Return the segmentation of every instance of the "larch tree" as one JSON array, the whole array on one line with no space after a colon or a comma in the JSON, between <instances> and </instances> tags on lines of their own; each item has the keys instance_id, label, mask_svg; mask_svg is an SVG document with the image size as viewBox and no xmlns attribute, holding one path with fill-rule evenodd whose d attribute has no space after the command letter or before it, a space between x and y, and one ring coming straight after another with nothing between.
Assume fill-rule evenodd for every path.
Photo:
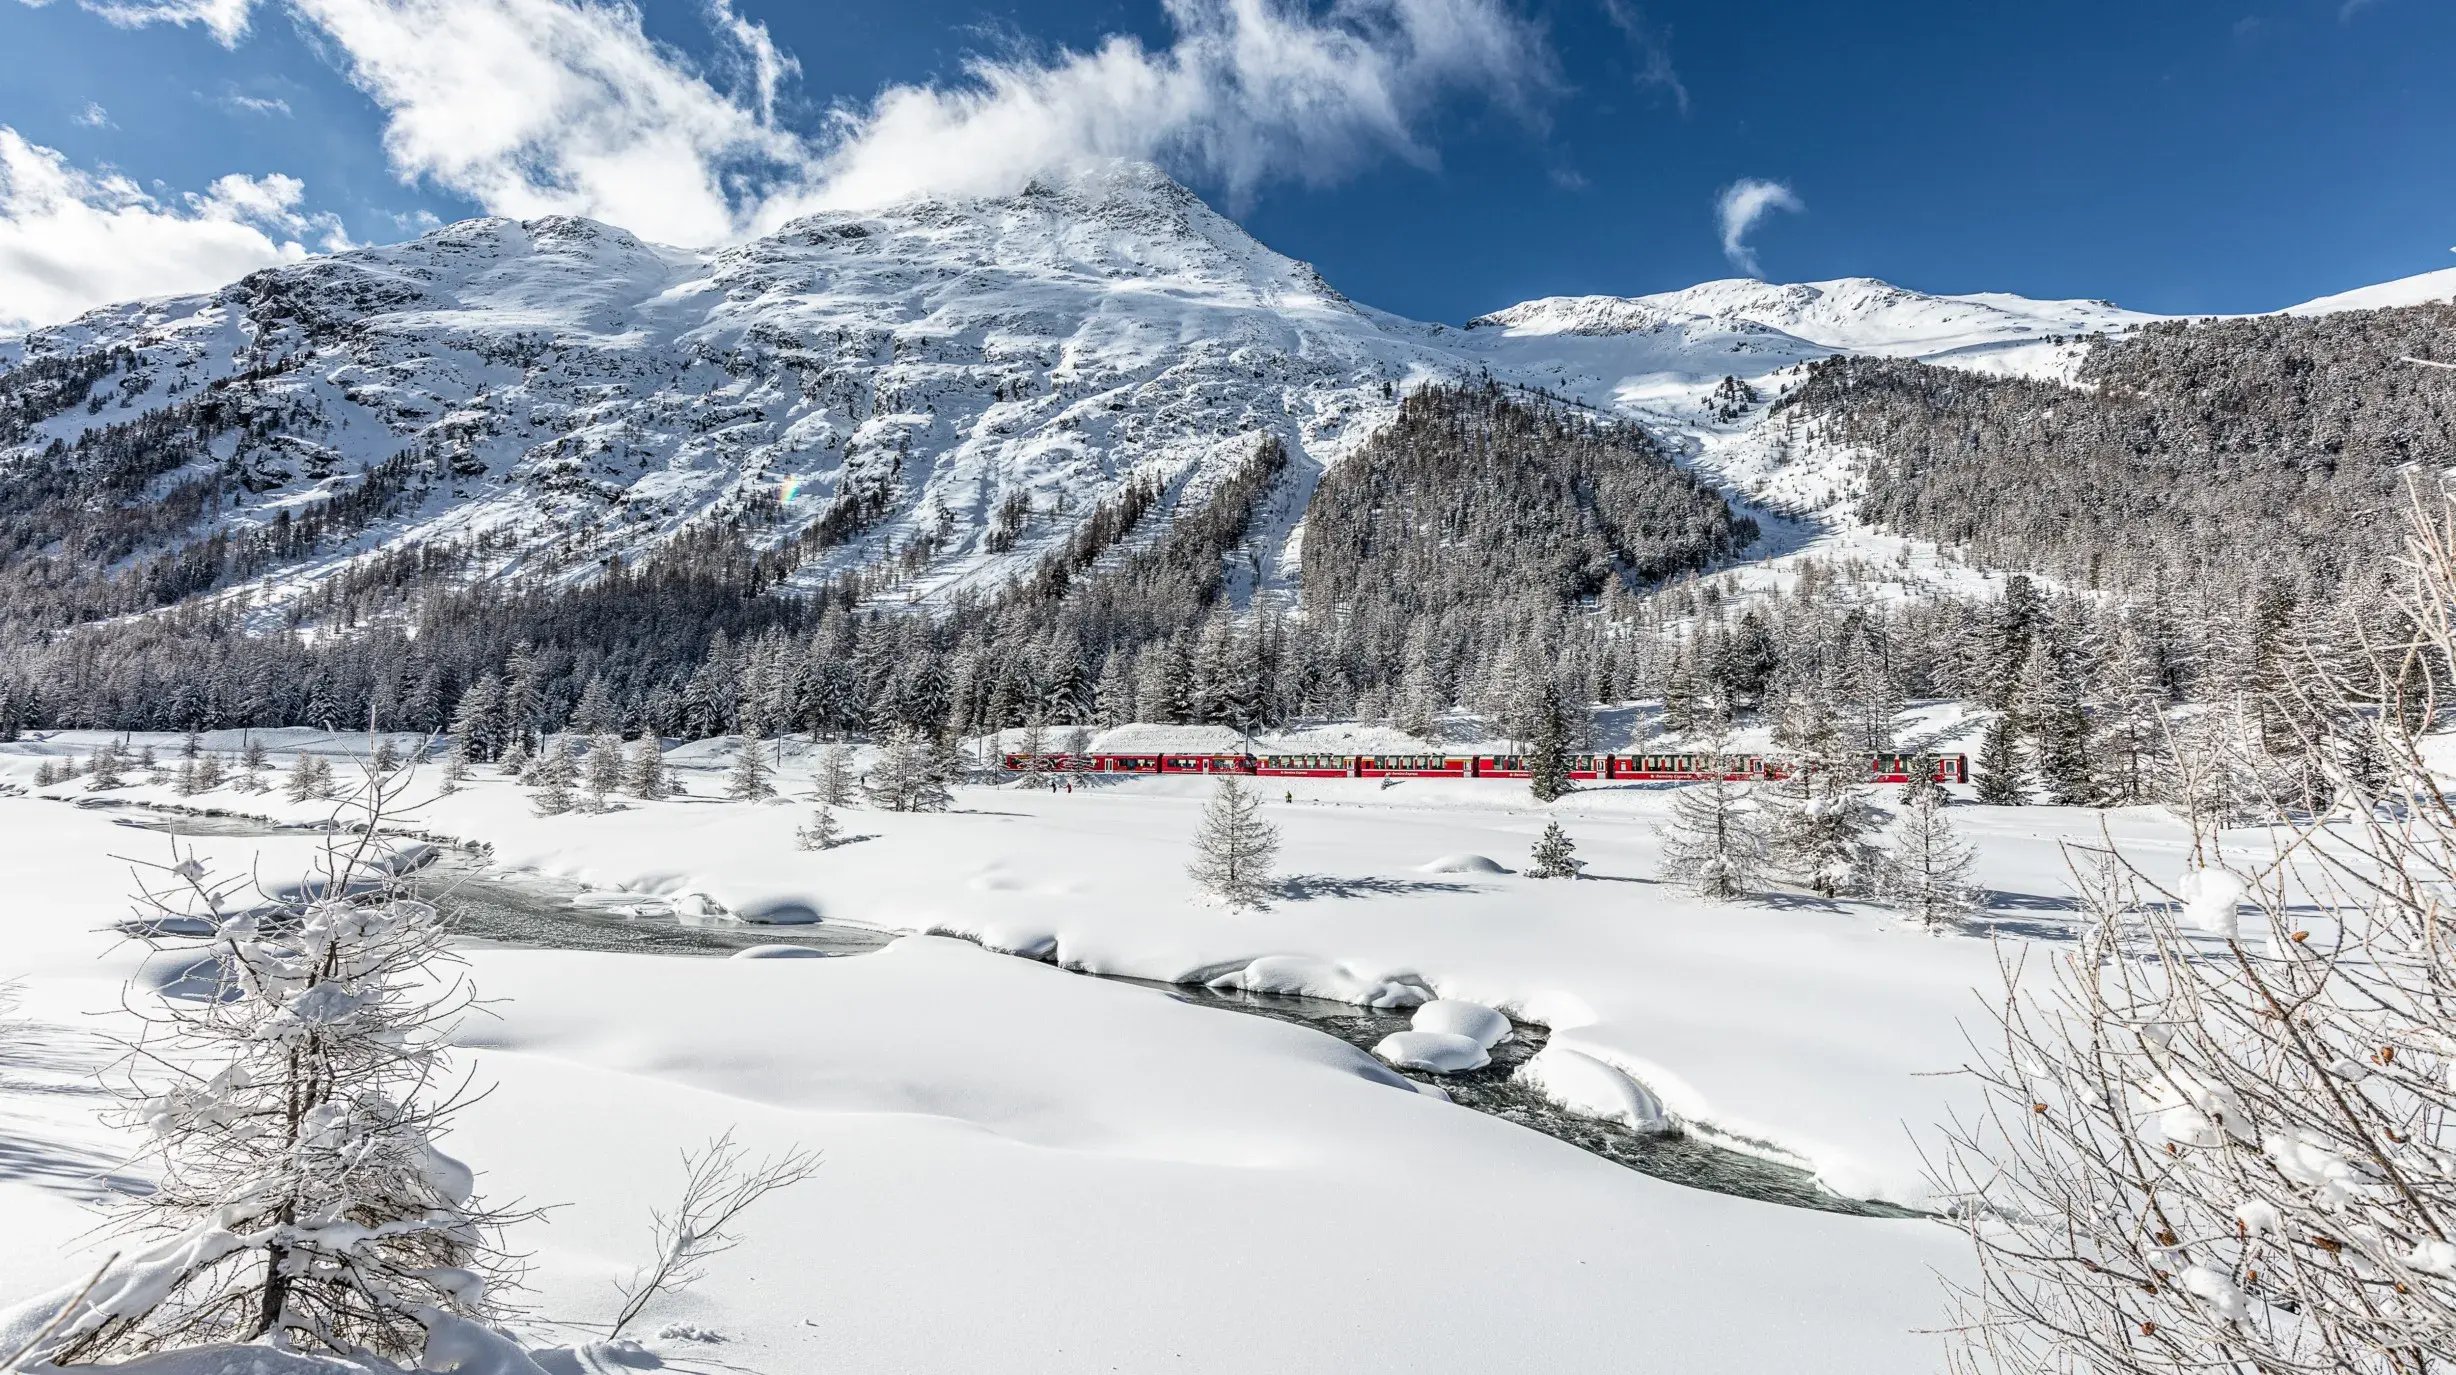
<instances>
[{"instance_id":1,"label":"larch tree","mask_svg":"<svg viewBox=\"0 0 2456 1375\"><path fill-rule=\"evenodd\" d=\"M1703 781L1678 788L1674 794L1671 821L1658 832L1662 842L1660 876L1710 901L1732 901L1754 890L1761 882L1765 863L1764 818L1752 795L1750 784L1733 780L1718 771Z\"/></svg>"},{"instance_id":2,"label":"larch tree","mask_svg":"<svg viewBox=\"0 0 2456 1375\"><path fill-rule=\"evenodd\" d=\"M1879 875L1879 893L1890 903L1932 931L1944 931L1975 917L1983 909L1971 878L1975 854L1951 824L1946 812L1948 794L1931 776L1910 785L1903 791L1901 812L1886 839Z\"/></svg>"},{"instance_id":3,"label":"larch tree","mask_svg":"<svg viewBox=\"0 0 2456 1375\"><path fill-rule=\"evenodd\" d=\"M1195 855L1187 871L1204 892L1233 909L1265 907L1275 890L1274 866L1278 845L1277 829L1261 817L1261 801L1232 775L1221 775L1204 810L1194 843Z\"/></svg>"},{"instance_id":4,"label":"larch tree","mask_svg":"<svg viewBox=\"0 0 2456 1375\"><path fill-rule=\"evenodd\" d=\"M2367 723L2386 773L2382 801L2297 819L2266 854L2210 844L2219 809L2191 810L2196 844L2179 876L2172 857L2112 845L2074 854L2085 923L2078 939L2009 974L1991 1041L1972 1068L1987 1105L1951 1124L1937 1184L1974 1247L1973 1278L1955 1283L1957 1371L2083 1371L2139 1375L2216 1371L2412 1375L2456 1368L2456 1105L2456 947L2445 936L2448 894L2456 889L2456 817L2428 734L2441 709L2440 685L2403 676L2409 663L2456 664L2456 505L2418 497L2399 595L2413 629L2348 666L2284 665L2285 691L2330 716ZM2232 729L2251 752L2273 748L2269 724L2246 712L2209 716L2204 730L2179 737L2177 767L2211 775L2232 770L2216 737ZM2305 767L2340 769L2324 739L2304 737Z\"/></svg>"},{"instance_id":5,"label":"larch tree","mask_svg":"<svg viewBox=\"0 0 2456 1375\"><path fill-rule=\"evenodd\" d=\"M660 739L653 733L644 735L635 745L628 763L627 786L632 795L643 800L659 800L669 796L671 789Z\"/></svg>"},{"instance_id":6,"label":"larch tree","mask_svg":"<svg viewBox=\"0 0 2456 1375\"><path fill-rule=\"evenodd\" d=\"M733 768L729 777L726 795L731 799L758 802L774 797L774 788L769 779L769 768L763 753L764 740L754 728L744 733L735 752Z\"/></svg>"},{"instance_id":7,"label":"larch tree","mask_svg":"<svg viewBox=\"0 0 2456 1375\"><path fill-rule=\"evenodd\" d=\"M817 805L833 809L851 804L856 796L857 780L852 768L849 748L841 742L832 742L822 749L814 773L814 799Z\"/></svg>"},{"instance_id":8,"label":"larch tree","mask_svg":"<svg viewBox=\"0 0 2456 1375\"><path fill-rule=\"evenodd\" d=\"M439 1146L467 1096L451 1089L444 1046L473 995L453 974L443 917L411 888L404 859L384 838L399 779L372 775L350 799L366 823L326 845L310 882L262 900L240 900L241 880L217 880L194 856L175 854L138 895L141 910L210 924L218 992L141 1005L146 1030L130 1047L122 1116L153 1139L160 1182L123 1206L122 1227L133 1240L42 1338L42 1357L59 1366L119 1361L148 1352L257 1341L341 1358L415 1363L481 1342L509 1354L511 1341L494 1331L503 1283L516 1274L498 1239L509 1214L479 1202L472 1172Z\"/></svg>"}]
</instances>

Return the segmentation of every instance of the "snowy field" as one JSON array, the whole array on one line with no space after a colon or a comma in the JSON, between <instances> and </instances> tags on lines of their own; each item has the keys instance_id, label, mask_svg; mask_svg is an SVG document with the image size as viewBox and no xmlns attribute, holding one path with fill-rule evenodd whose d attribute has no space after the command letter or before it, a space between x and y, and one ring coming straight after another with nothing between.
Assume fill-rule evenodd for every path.
<instances>
[{"instance_id":1,"label":"snowy field","mask_svg":"<svg viewBox=\"0 0 2456 1375\"><path fill-rule=\"evenodd\" d=\"M1672 793L1658 786L1599 787L1540 808L1508 782L1262 780L1288 884L1268 911L1230 912L1198 902L1182 869L1206 784L1131 779L1055 793L966 786L949 814L839 813L856 842L817 854L793 846L805 804L719 802L729 746L707 741L672 752L692 795L596 815L532 816L526 791L483 770L457 794L420 799L411 828L493 846L494 863L631 894L643 919L822 921L922 934L859 958L755 961L477 947L470 972L494 1010L460 1035L477 1083L498 1085L452 1142L494 1197L553 1207L512 1237L534 1259L533 1328L542 1341L584 1340L614 1312L612 1279L641 1257L649 1208L678 1181L677 1151L736 1124L752 1148L824 1150L820 1176L770 1204L706 1285L652 1315L724 1336L649 1342L671 1364L756 1370L1567 1369L1918 1371L1940 1364L1938 1271L1963 1265L1963 1243L1939 1223L1826 1214L1678 1187L1421 1092L1366 1054L1327 1036L1049 967L1403 1006L1436 996L1478 1002L1553 1030L1541 1077L1574 1109L1671 1122L1713 1140L1801 1165L1846 1197L1927 1202L1919 1146L1966 1091L1952 1076L1997 976L1997 942L2062 941L2068 920L2061 841L2097 838L2101 813L1956 806L1994 912L1973 934L1933 937L1872 906L1791 896L1716 908L1659 880L1656 835ZM92 1268L96 1205L147 1171L95 1117L124 995L173 983L177 962L117 937L133 859L162 858L165 837L117 824L78 781L0 800L0 882L16 898L10 956L22 1024L0 1041L0 1228L0 1298L35 1294ZM196 841L223 868L295 874L316 842L288 837ZM1574 838L1588 878L1542 882L1515 874L1548 817ZM43 756L87 753L100 736L0 745L0 787L27 792ZM2158 813L2122 810L2103 817L2138 854L2184 856L2182 830ZM332 807L222 789L185 805L309 821ZM363 749L363 741L273 732L275 751ZM134 771L112 802L179 802ZM786 798L807 794L807 751L786 748Z\"/></svg>"}]
</instances>

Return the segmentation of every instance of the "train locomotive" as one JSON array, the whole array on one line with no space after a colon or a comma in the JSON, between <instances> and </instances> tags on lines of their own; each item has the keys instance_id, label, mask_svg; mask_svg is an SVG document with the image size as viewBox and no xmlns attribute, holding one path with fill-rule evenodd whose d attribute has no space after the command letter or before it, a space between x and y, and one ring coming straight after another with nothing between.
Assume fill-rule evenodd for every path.
<instances>
[{"instance_id":1,"label":"train locomotive","mask_svg":"<svg viewBox=\"0 0 2456 1375\"><path fill-rule=\"evenodd\" d=\"M1116 775L1231 775L1264 777L1529 779L1531 760L1525 755L1308 754L1160 753L1006 754L1003 765L1010 771L1044 770ZM1569 755L1568 778L1584 781L1776 781L1791 775L1794 765L1779 756L1699 753L1631 753ZM1966 755L1891 754L1869 755L1867 783L1906 784L1924 776L1941 783L1967 783L1970 775Z\"/></svg>"}]
</instances>

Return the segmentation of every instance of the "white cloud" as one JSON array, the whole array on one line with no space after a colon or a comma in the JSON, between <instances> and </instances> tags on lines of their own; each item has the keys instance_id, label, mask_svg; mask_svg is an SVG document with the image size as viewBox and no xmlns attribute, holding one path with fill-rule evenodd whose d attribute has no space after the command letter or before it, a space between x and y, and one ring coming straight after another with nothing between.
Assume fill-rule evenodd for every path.
<instances>
[{"instance_id":1,"label":"white cloud","mask_svg":"<svg viewBox=\"0 0 2456 1375\"><path fill-rule=\"evenodd\" d=\"M85 106L74 118L74 122L82 126L92 128L103 128L114 127L106 109L97 102L89 101Z\"/></svg>"},{"instance_id":2,"label":"white cloud","mask_svg":"<svg viewBox=\"0 0 2456 1375\"><path fill-rule=\"evenodd\" d=\"M866 104L835 108L816 137L793 129L778 114L798 65L727 0L704 0L716 51L701 63L649 38L630 0L283 0L386 116L385 148L395 172L513 217L566 212L605 219L660 241L701 244L731 239L812 208L872 205L924 192L988 194L1014 190L1035 175L1112 157L1152 159L1217 181L1239 200L1270 179L1330 182L1378 156L1435 164L1419 131L1433 103L1455 93L1475 93L1535 124L1560 83L1542 34L1498 0L1163 0L1175 35L1162 48L1115 36L1089 50L974 57L949 85L892 85ZM248 24L247 0L80 0L123 23L203 23L231 42Z\"/></svg>"},{"instance_id":3,"label":"white cloud","mask_svg":"<svg viewBox=\"0 0 2456 1375\"><path fill-rule=\"evenodd\" d=\"M1763 276L1755 253L1745 240L1760 219L1771 210L1804 212L1804 203L1783 183L1745 177L1724 188L1716 198L1723 254L1735 267L1750 277Z\"/></svg>"},{"instance_id":4,"label":"white cloud","mask_svg":"<svg viewBox=\"0 0 2456 1375\"><path fill-rule=\"evenodd\" d=\"M233 47L247 31L253 0L82 0L84 8L118 27L135 28L153 24L202 25L225 47Z\"/></svg>"},{"instance_id":5,"label":"white cloud","mask_svg":"<svg viewBox=\"0 0 2456 1375\"><path fill-rule=\"evenodd\" d=\"M325 249L348 245L336 219L303 211L304 186L293 177L224 175L201 194L189 193L172 202L151 195L123 174L80 170L55 150L32 143L0 124L0 328L24 328L63 321L89 308L126 299L211 289L262 267L308 256L304 238L316 238Z\"/></svg>"},{"instance_id":6,"label":"white cloud","mask_svg":"<svg viewBox=\"0 0 2456 1375\"><path fill-rule=\"evenodd\" d=\"M863 109L836 111L837 139L826 155L818 203L861 206L922 192L995 193L1013 189L1037 174L1108 157L1151 159L1215 178L1239 199L1273 177L1316 183L1336 180L1373 156L1392 155L1425 167L1436 161L1415 130L1434 100L1461 91L1479 92L1529 117L1558 84L1542 35L1493 0L1342 0L1322 15L1281 0L1166 0L1175 38L1156 52L1129 37L1111 37L1091 51L972 59L956 86L891 86Z\"/></svg>"},{"instance_id":7,"label":"white cloud","mask_svg":"<svg viewBox=\"0 0 2456 1375\"><path fill-rule=\"evenodd\" d=\"M735 236L748 218L748 209L777 185L806 177L811 162L803 141L772 122L775 88L793 69L758 25L739 19L721 2L711 11L729 55L748 72L749 92L721 91L677 54L647 38L634 7L583 0L293 0L293 8L337 47L351 79L386 111L385 148L397 173L464 195L492 212L522 217L561 212L599 217L663 242L707 243Z\"/></svg>"},{"instance_id":8,"label":"white cloud","mask_svg":"<svg viewBox=\"0 0 2456 1375\"><path fill-rule=\"evenodd\" d=\"M224 97L222 104L233 111L287 118L293 116L292 108L285 99L278 97L260 97L233 92Z\"/></svg>"}]
</instances>

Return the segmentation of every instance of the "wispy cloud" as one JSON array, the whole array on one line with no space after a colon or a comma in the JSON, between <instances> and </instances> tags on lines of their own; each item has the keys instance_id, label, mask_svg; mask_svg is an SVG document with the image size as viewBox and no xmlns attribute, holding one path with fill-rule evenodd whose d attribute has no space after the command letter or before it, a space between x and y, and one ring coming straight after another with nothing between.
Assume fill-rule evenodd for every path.
<instances>
[{"instance_id":1,"label":"wispy cloud","mask_svg":"<svg viewBox=\"0 0 2456 1375\"><path fill-rule=\"evenodd\" d=\"M254 0L81 0L83 8L118 26L131 28L166 23L183 26L194 25L204 27L224 47L234 47L247 31Z\"/></svg>"},{"instance_id":2,"label":"wispy cloud","mask_svg":"<svg viewBox=\"0 0 2456 1375\"><path fill-rule=\"evenodd\" d=\"M1681 116L1689 115L1691 104L1690 94L1671 60L1669 30L1652 25L1642 10L1627 0L1603 0L1606 17L1622 33L1638 66L1634 78L1639 86L1656 90L1671 99Z\"/></svg>"},{"instance_id":3,"label":"wispy cloud","mask_svg":"<svg viewBox=\"0 0 2456 1375\"><path fill-rule=\"evenodd\" d=\"M2362 12L2377 6L2382 0L2342 0L2338 10L2339 23L2349 23Z\"/></svg>"},{"instance_id":4,"label":"wispy cloud","mask_svg":"<svg viewBox=\"0 0 2456 1375\"><path fill-rule=\"evenodd\" d=\"M224 107L236 112L286 118L292 117L292 108L284 98L255 96L235 91L224 96L220 102Z\"/></svg>"},{"instance_id":5,"label":"wispy cloud","mask_svg":"<svg viewBox=\"0 0 2456 1375\"><path fill-rule=\"evenodd\" d=\"M290 176L223 176L202 192L166 199L149 193L123 174L79 168L54 149L32 143L10 127L0 125L0 327L25 327L57 322L95 306L126 299L213 288L261 267L308 256L310 240L324 250L348 246L348 240L336 218L304 210L305 186Z\"/></svg>"},{"instance_id":6,"label":"wispy cloud","mask_svg":"<svg viewBox=\"0 0 2456 1375\"><path fill-rule=\"evenodd\" d=\"M74 118L74 122L81 126L91 128L104 128L115 127L105 107L96 102L89 101Z\"/></svg>"},{"instance_id":7,"label":"wispy cloud","mask_svg":"<svg viewBox=\"0 0 2456 1375\"><path fill-rule=\"evenodd\" d=\"M1779 210L1797 213L1805 211L1805 205L1786 183L1744 177L1721 190L1716 205L1723 253L1733 266L1752 278L1763 276L1755 251L1747 242L1749 234L1768 212Z\"/></svg>"}]
</instances>

